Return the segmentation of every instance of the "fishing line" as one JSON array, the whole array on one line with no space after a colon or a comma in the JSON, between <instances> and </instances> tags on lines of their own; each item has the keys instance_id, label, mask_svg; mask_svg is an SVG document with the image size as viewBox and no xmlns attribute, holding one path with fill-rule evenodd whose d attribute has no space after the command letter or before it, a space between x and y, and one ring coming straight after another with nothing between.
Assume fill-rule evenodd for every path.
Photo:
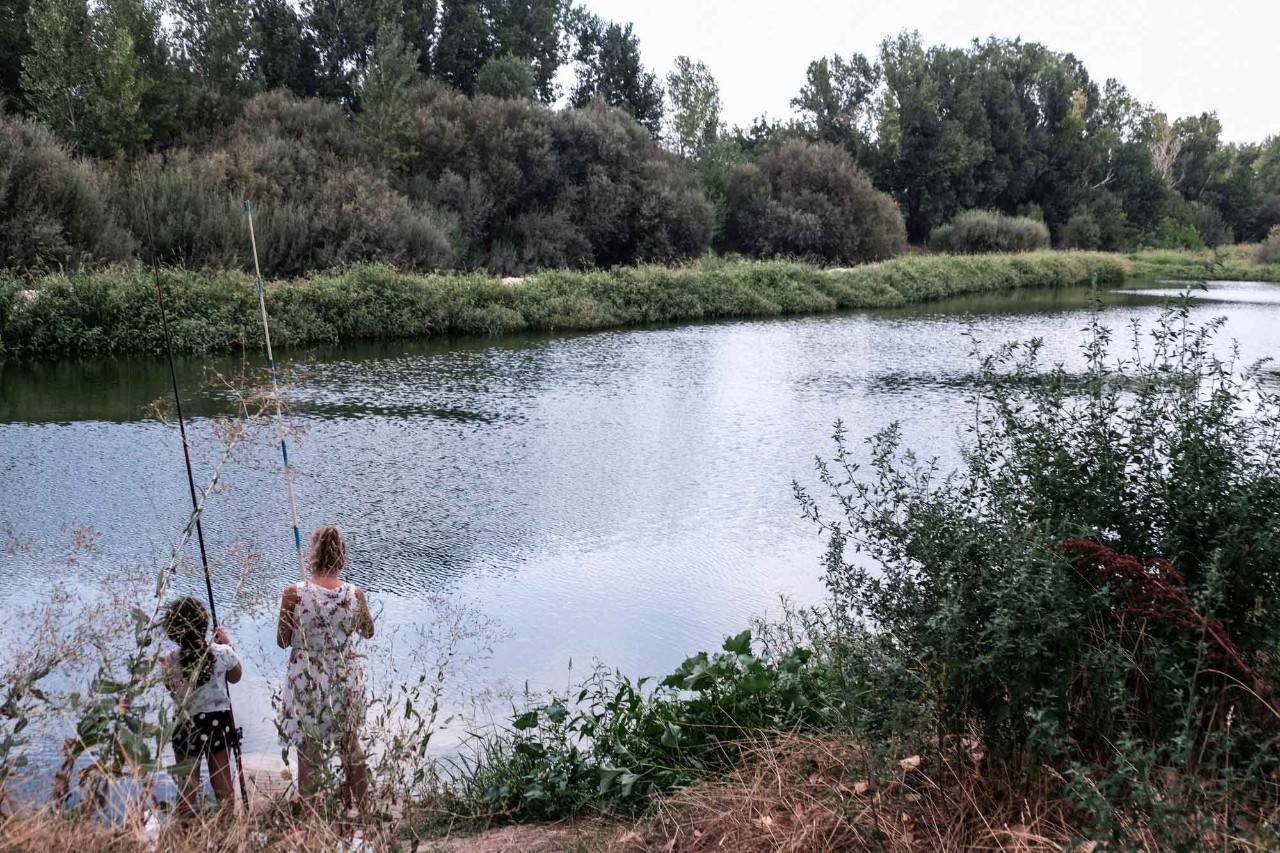
<instances>
[{"instance_id":1,"label":"fishing line","mask_svg":"<svg viewBox=\"0 0 1280 853\"><path fill-rule=\"evenodd\" d=\"M197 539L211 618L215 631L219 625L214 594L201 521L203 506L197 496L184 419L182 411L165 302L157 269L153 265L152 271L156 295L160 313L177 419L179 427ZM242 805L248 809L248 798L242 758L241 738L242 732L237 726L228 688L227 696L229 717L231 726L231 745L236 766Z\"/></svg>"},{"instance_id":2,"label":"fishing line","mask_svg":"<svg viewBox=\"0 0 1280 853\"><path fill-rule=\"evenodd\" d=\"M295 495L293 471L289 461L282 406L272 348L265 297L265 289L260 269L253 222L252 203L246 199L245 208L254 264L256 287L262 323L273 398L275 405L275 426L282 456L294 542L299 564L300 581L307 582L307 571L301 541L298 513Z\"/></svg>"}]
</instances>

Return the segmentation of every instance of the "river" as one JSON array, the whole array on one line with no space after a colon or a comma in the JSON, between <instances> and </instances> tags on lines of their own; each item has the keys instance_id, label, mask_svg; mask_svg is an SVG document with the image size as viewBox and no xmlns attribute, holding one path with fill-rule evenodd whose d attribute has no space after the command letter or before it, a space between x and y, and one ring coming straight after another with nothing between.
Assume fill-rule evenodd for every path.
<instances>
[{"instance_id":1,"label":"river","mask_svg":"<svg viewBox=\"0 0 1280 853\"><path fill-rule=\"evenodd\" d=\"M779 595L807 604L821 599L820 538L798 515L790 482L812 482L813 457L828 452L833 421L843 418L855 442L899 419L906 444L952 462L973 391L970 332L989 344L1041 336L1049 358L1074 363L1091 310L1118 332L1132 319L1149 326L1174 287L1129 287L1121 291L1062 290L969 297L899 310L549 336L353 345L283 354L298 370L290 392L299 506L304 530L328 521L341 526L350 543L349 577L366 588L387 634L432 620L444 601L465 605L497 626L488 663L464 686L561 687L597 660L634 674L662 675L690 654L778 608ZM85 587L161 565L190 511L177 433L143 414L148 404L169 394L167 366L158 360L0 365L0 615L10 638L25 631L19 614L60 576ZM240 452L206 511L205 526L221 606L245 655L248 673L234 693L250 751L274 750L269 687L285 663L272 638L279 588L297 575L276 451L266 440ZM1222 345L1237 339L1246 360L1278 353L1280 285L1214 282L1196 293L1194 318L1226 317ZM178 370L201 478L216 454L213 420L231 406L212 371L235 372L237 359L181 360ZM246 552L258 555L254 579L233 596ZM67 560L72 541L87 535L94 547ZM189 570L178 586L199 589Z\"/></svg>"}]
</instances>

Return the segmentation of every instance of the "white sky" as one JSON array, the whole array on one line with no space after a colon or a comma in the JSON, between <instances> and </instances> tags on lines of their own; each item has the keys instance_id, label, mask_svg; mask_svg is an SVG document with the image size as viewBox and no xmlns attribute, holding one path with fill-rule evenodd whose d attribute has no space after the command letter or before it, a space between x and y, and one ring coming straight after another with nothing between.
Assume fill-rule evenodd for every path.
<instances>
[{"instance_id":1,"label":"white sky","mask_svg":"<svg viewBox=\"0 0 1280 853\"><path fill-rule=\"evenodd\" d=\"M719 82L725 123L745 125L762 112L780 118L791 114L789 102L801 87L808 62L824 54L862 52L873 58L880 40L903 29L919 29L926 44L966 45L975 36L1021 37L1079 57L1099 84L1109 76L1121 80L1135 96L1176 117L1215 109L1223 123L1225 141L1255 141L1280 132L1280 0L909 0L792 0L783 3L741 0L584 0L585 5L605 19L634 23L645 64L664 78L677 55L685 54L705 62Z\"/></svg>"}]
</instances>

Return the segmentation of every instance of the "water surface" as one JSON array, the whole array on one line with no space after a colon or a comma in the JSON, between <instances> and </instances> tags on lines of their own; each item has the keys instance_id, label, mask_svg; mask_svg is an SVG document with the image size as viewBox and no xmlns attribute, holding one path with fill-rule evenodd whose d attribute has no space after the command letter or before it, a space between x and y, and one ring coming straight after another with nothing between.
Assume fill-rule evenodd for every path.
<instances>
[{"instance_id":1,"label":"water surface","mask_svg":"<svg viewBox=\"0 0 1280 853\"><path fill-rule=\"evenodd\" d=\"M290 399L300 434L292 448L303 527L336 522L350 539L350 578L366 587L386 630L429 619L429 602L442 595L497 620L508 635L495 644L486 679L536 687L565 685L571 659L579 672L596 658L634 674L660 674L776 606L780 594L811 603L822 595L819 538L798 516L791 480L811 481L813 455L829 452L832 421L843 418L854 443L899 419L906 444L952 461L972 390L971 334L991 344L1041 336L1049 358L1079 365L1078 347L1092 310L1118 331L1132 319L1149 326L1173 289L1132 287L1102 294L1070 290L973 297L891 311L516 338L368 344L292 352L280 359L300 368ZM160 565L190 510L176 431L144 416L148 403L169 393L167 365L157 360L0 365L0 547L0 617L10 633L24 629L12 616L55 576L92 584L130 567ZM227 490L212 498L204 518L220 602L248 659L248 676L234 694L252 751L274 749L269 692L285 661L273 642L275 596L297 574L276 451L267 444L247 449L226 472ZM1194 318L1227 317L1224 337L1237 339L1247 360L1275 354L1280 317L1280 286L1214 282L1195 294ZM230 403L211 370L238 371L237 359L180 361L179 375L202 475L214 455L213 421ZM230 597L246 550L261 555L260 580ZM67 567L67 546L86 524L96 533L96 548Z\"/></svg>"}]
</instances>

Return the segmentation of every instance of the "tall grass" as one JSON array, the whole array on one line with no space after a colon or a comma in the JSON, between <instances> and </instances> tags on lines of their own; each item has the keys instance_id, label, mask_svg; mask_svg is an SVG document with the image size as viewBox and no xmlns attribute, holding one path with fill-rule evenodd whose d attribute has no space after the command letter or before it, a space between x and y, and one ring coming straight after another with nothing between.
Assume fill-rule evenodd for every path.
<instances>
[{"instance_id":1,"label":"tall grass","mask_svg":"<svg viewBox=\"0 0 1280 853\"><path fill-rule=\"evenodd\" d=\"M545 271L511 285L485 274L416 275L381 264L362 264L319 275L267 284L274 339L281 346L373 339L585 330L626 325L739 317L760 317L886 307L974 292L1119 282L1130 266L1120 257L1094 253L1041 252L1015 255L909 257L848 269L826 270L796 262L707 259L683 267L643 266L591 272ZM163 352L163 344L151 271L134 265L93 272L49 275L29 283L0 276L0 356L32 358ZM244 273L166 269L159 276L170 303L175 350L204 353L262 346L252 279Z\"/></svg>"},{"instance_id":2,"label":"tall grass","mask_svg":"<svg viewBox=\"0 0 1280 853\"><path fill-rule=\"evenodd\" d=\"M1270 261L1258 245L1241 244L1216 250L1193 251L1165 250L1148 250L1134 253L1129 256L1136 277L1187 281L1230 280L1280 282L1280 259Z\"/></svg>"}]
</instances>

